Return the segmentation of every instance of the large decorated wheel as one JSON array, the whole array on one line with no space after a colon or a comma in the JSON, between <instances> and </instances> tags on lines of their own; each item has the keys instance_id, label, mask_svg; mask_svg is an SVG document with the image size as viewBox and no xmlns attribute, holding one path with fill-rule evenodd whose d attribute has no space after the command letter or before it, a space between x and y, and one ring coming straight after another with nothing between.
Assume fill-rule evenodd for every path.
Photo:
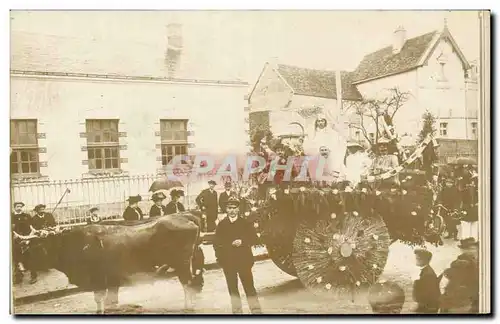
<instances>
[{"instance_id":1,"label":"large decorated wheel","mask_svg":"<svg viewBox=\"0 0 500 324\"><path fill-rule=\"evenodd\" d=\"M274 263L283 271L288 274L296 277L296 273L292 261L293 242L295 235L295 226L291 224L284 211L280 212L278 208L270 208L270 206L260 206L256 201L248 200L241 207L243 210L244 216L248 221L252 223L260 240L261 244L265 245L269 256Z\"/></svg>"},{"instance_id":2,"label":"large decorated wheel","mask_svg":"<svg viewBox=\"0 0 500 324\"><path fill-rule=\"evenodd\" d=\"M296 226L287 221L286 217L281 217L273 212L268 216L270 216L265 225L263 232L263 240L266 246L269 256L272 260L280 269L288 274L296 277L297 275L292 259L293 245L296 230Z\"/></svg>"},{"instance_id":3,"label":"large decorated wheel","mask_svg":"<svg viewBox=\"0 0 500 324\"><path fill-rule=\"evenodd\" d=\"M346 214L342 217L335 217L328 220L320 220L313 226L307 222L301 223L297 230L294 242L293 262L299 278L304 285L316 292L321 293L343 294L354 291L358 288L373 284L381 274L386 264L389 246L391 242L387 228L380 217L369 216L353 211Z\"/></svg>"},{"instance_id":4,"label":"large decorated wheel","mask_svg":"<svg viewBox=\"0 0 500 324\"><path fill-rule=\"evenodd\" d=\"M320 210L326 210L330 203L327 195L321 190L310 188L291 188L283 189L278 190L272 189L268 193L266 211L268 215L263 223L263 240L266 245L269 255L273 262L283 271L290 275L297 277L297 273L293 261L294 240L299 222L307 215L315 214Z\"/></svg>"}]
</instances>

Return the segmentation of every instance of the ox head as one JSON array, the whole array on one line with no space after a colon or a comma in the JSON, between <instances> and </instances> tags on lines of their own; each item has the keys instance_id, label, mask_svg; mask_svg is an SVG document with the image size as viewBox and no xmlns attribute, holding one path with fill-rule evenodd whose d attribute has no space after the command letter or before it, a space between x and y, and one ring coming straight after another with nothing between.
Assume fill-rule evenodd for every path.
<instances>
[{"instance_id":1,"label":"ox head","mask_svg":"<svg viewBox=\"0 0 500 324\"><path fill-rule=\"evenodd\" d=\"M69 229L64 229L62 230L44 230L38 231L33 235L21 238L21 243L31 252L26 254L29 263L34 265L37 269L41 270L53 268L57 268L63 247L67 246L63 240L69 235Z\"/></svg>"}]
</instances>

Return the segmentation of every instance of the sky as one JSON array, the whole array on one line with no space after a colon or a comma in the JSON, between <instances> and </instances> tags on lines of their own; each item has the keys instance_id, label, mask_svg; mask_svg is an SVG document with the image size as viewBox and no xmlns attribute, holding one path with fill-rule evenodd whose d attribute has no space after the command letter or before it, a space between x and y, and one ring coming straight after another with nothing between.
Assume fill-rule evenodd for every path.
<instances>
[{"instance_id":1,"label":"sky","mask_svg":"<svg viewBox=\"0 0 500 324\"><path fill-rule=\"evenodd\" d=\"M406 29L408 38L437 29L442 30L445 22L468 60L479 59L479 23L477 11L326 11L121 11L96 11L92 12L78 11L67 12L63 11L13 12L11 16L11 30L48 35L55 35L88 39L145 45L160 63L165 47L166 23L171 22L182 22L186 48L185 55L191 63L186 71L212 78L239 79L254 84L265 62L273 58L279 62L304 67L334 70L353 70L366 54L391 44L394 30L401 25Z\"/></svg>"}]
</instances>

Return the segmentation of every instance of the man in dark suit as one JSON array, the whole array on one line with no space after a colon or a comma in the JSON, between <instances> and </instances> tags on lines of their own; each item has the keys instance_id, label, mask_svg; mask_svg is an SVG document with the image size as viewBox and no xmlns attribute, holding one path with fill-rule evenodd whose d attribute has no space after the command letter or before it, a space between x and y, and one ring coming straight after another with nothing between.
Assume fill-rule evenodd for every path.
<instances>
[{"instance_id":1,"label":"man in dark suit","mask_svg":"<svg viewBox=\"0 0 500 324\"><path fill-rule=\"evenodd\" d=\"M438 312L441 292L439 286L439 281L435 272L431 266L429 265L432 258L432 253L423 249L416 249L414 253L416 257L416 263L420 270L419 279L414 281L413 290L413 299L418 305L415 313L428 314L434 314Z\"/></svg>"},{"instance_id":2,"label":"man in dark suit","mask_svg":"<svg viewBox=\"0 0 500 324\"><path fill-rule=\"evenodd\" d=\"M32 227L37 231L49 230L57 226L57 224L54 217L51 213L45 212L46 205L40 204L34 207L35 214L32 219L31 222ZM28 267L31 271L31 283L35 283L37 280L37 273L43 268L45 260L44 259L44 253L43 249L39 246L30 244L30 247L27 251L27 258L29 261Z\"/></svg>"},{"instance_id":3,"label":"man in dark suit","mask_svg":"<svg viewBox=\"0 0 500 324\"><path fill-rule=\"evenodd\" d=\"M162 192L158 192L153 194L151 199L152 199L154 203L151 207L149 214L149 217L154 217L163 216L167 214L166 212L166 208L162 203L165 198L166 200L166 196Z\"/></svg>"},{"instance_id":4,"label":"man in dark suit","mask_svg":"<svg viewBox=\"0 0 500 324\"><path fill-rule=\"evenodd\" d=\"M222 213L227 213L226 208L229 197L235 193L232 190L231 192L232 185L230 182L226 182L225 185L225 191L220 194L219 199L219 206L221 210Z\"/></svg>"},{"instance_id":5,"label":"man in dark suit","mask_svg":"<svg viewBox=\"0 0 500 324\"><path fill-rule=\"evenodd\" d=\"M127 221L138 220L142 220L143 218L143 213L138 204L142 199L143 198L139 195L135 196L131 196L126 200L129 202L129 206L127 206L123 214L123 219Z\"/></svg>"},{"instance_id":6,"label":"man in dark suit","mask_svg":"<svg viewBox=\"0 0 500 324\"><path fill-rule=\"evenodd\" d=\"M200 208L204 212L206 216L206 220L207 228L208 232L213 232L215 229L215 222L217 218L218 212L218 200L217 193L214 189L216 184L217 183L213 180L208 181L209 188L205 189L197 196L196 201L197 204Z\"/></svg>"},{"instance_id":7,"label":"man in dark suit","mask_svg":"<svg viewBox=\"0 0 500 324\"><path fill-rule=\"evenodd\" d=\"M35 230L40 230L49 228L57 226L54 216L50 213L45 212L46 205L42 204L40 204L34 207L35 215L32 219L32 225Z\"/></svg>"},{"instance_id":8,"label":"man in dark suit","mask_svg":"<svg viewBox=\"0 0 500 324\"><path fill-rule=\"evenodd\" d=\"M179 201L180 197L184 196L184 191L180 190L173 189L170 193L171 197L171 201L167 204L166 209L166 213L167 215L177 213L186 211L184 205L180 202Z\"/></svg>"},{"instance_id":9,"label":"man in dark suit","mask_svg":"<svg viewBox=\"0 0 500 324\"><path fill-rule=\"evenodd\" d=\"M15 202L13 206L14 210L11 215L11 222L13 234L14 238L18 235L23 236L27 236L31 234L33 229L31 225L31 216L23 211L23 207L26 205L22 202ZM20 241L15 238L12 245L13 257L13 274L15 283L21 283L23 276L23 262L24 264L22 248ZM36 277L36 273L31 275Z\"/></svg>"},{"instance_id":10,"label":"man in dark suit","mask_svg":"<svg viewBox=\"0 0 500 324\"><path fill-rule=\"evenodd\" d=\"M214 241L214 245L217 261L221 266L225 276L229 294L231 298L232 310L234 314L242 314L242 305L238 287L238 277L239 277L245 291L250 309L252 313L261 313L261 309L254 284L252 269L254 262L254 258L251 247L257 243L257 236L253 226L249 222L244 219L239 217L239 199L232 195L228 200L227 205L227 217L222 220L218 225L215 234Z\"/></svg>"},{"instance_id":11,"label":"man in dark suit","mask_svg":"<svg viewBox=\"0 0 500 324\"><path fill-rule=\"evenodd\" d=\"M445 181L445 185L440 194L439 199L441 203L447 210L444 218L448 234L446 238L453 238L454 240L458 240L457 236L458 234L458 228L457 230L458 221L452 217L452 211L458 209L460 206L459 192L457 188L454 184L454 179L448 177Z\"/></svg>"}]
</instances>

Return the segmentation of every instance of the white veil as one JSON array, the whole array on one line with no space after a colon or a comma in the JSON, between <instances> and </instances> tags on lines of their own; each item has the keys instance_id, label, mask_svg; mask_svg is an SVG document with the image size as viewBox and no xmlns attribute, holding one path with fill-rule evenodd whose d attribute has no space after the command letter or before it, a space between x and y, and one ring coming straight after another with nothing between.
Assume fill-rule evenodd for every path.
<instances>
[{"instance_id":1,"label":"white veil","mask_svg":"<svg viewBox=\"0 0 500 324\"><path fill-rule=\"evenodd\" d=\"M330 155L328 159L328 165L330 170L334 170L340 172L341 175L345 174L345 169L344 160L347 149L347 143L348 125L344 120L344 116L340 115L336 117L332 117L328 112L326 114L318 116L318 119L324 118L327 122L327 126L323 129L316 129L316 126L310 137L305 141L304 146L305 153L310 156L318 156L320 147L325 146L330 150Z\"/></svg>"}]
</instances>

